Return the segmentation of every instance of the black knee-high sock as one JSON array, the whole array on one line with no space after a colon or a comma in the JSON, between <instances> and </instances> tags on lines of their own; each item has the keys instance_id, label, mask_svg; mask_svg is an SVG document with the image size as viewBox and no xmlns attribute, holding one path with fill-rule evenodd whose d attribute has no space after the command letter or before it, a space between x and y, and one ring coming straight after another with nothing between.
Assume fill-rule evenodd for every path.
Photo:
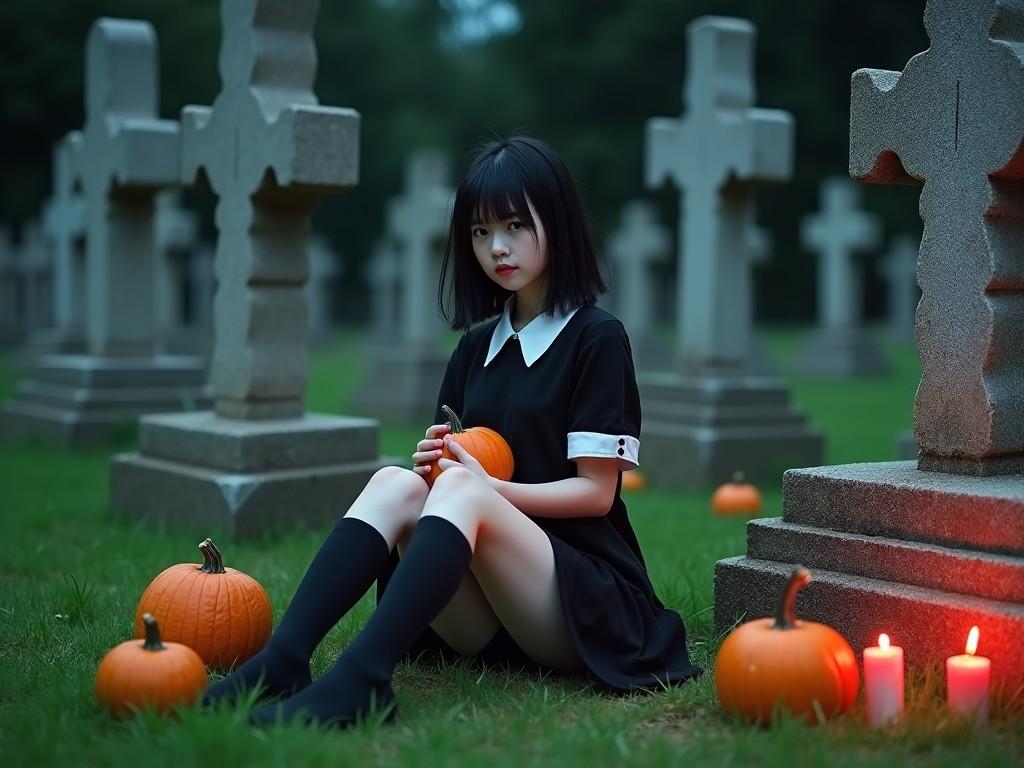
<instances>
[{"instance_id":1,"label":"black knee-high sock","mask_svg":"<svg viewBox=\"0 0 1024 768\"><path fill-rule=\"evenodd\" d=\"M233 701L243 691L262 683L263 698L293 693L311 683L309 662L315 648L327 633L369 589L387 562L389 550L386 540L374 527L357 518L343 517L338 521L310 564L279 625L264 648L227 677L205 691L203 702L209 706L223 700Z\"/></svg>"},{"instance_id":2,"label":"black knee-high sock","mask_svg":"<svg viewBox=\"0 0 1024 768\"><path fill-rule=\"evenodd\" d=\"M375 707L394 714L394 697L390 684L393 668L429 624L452 599L469 567L473 553L466 538L455 525L440 516L426 516L421 518L406 550L374 613L362 631L344 651L331 669L314 683L283 702L265 706L252 712L251 720L258 724L268 724L279 718L345 725L352 723Z\"/></svg>"}]
</instances>

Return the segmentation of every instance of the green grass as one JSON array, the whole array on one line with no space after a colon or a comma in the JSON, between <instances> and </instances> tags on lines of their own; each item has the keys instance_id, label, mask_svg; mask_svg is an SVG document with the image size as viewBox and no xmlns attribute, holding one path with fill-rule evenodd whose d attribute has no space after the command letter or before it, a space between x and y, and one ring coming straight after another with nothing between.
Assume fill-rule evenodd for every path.
<instances>
[{"instance_id":1,"label":"green grass","mask_svg":"<svg viewBox=\"0 0 1024 768\"><path fill-rule=\"evenodd\" d=\"M753 728L725 717L716 706L712 675L653 696L607 697L579 678L514 675L459 663L442 668L401 665L395 678L401 714L397 725L367 724L342 733L290 727L258 732L245 725L244 711L205 714L191 708L172 720L145 714L115 721L97 706L91 687L97 664L109 648L130 636L136 601L149 580L168 564L197 559L196 535L148 528L110 515L105 499L109 454L127 447L70 455L37 445L0 444L0 674L0 760L6 766L90 765L207 766L304 764L430 766L610 765L625 762L647 765L723 764L780 766L805 765L1019 765L1024 749L1024 709L997 702L989 727L977 731L944 710L942 676L934 669L917 671L909 686L908 715L902 726L881 731L867 728L861 704L851 714L814 729L784 718L771 729ZM659 595L686 618L692 655L710 671L720 639L712 634L712 563L744 551L744 522L709 516L706 491L651 492L629 495L627 501ZM910 408L918 374L912 349L889 349L899 372L894 378L848 382L792 380L794 398L827 434L829 462L895 459L897 434L910 426ZM308 532L221 545L228 563L257 577L268 588L277 620L320 540L320 533ZM312 355L308 409L339 413L362 373L360 339L348 336ZM314 659L315 674L324 671L365 620L373 604L369 595L328 637ZM384 429L380 447L385 454L407 456L421 429ZM783 365L799 339L794 331L769 332L766 346ZM765 516L781 514L780 482L765 488ZM14 373L0 356L0 395L10 395Z\"/></svg>"}]
</instances>

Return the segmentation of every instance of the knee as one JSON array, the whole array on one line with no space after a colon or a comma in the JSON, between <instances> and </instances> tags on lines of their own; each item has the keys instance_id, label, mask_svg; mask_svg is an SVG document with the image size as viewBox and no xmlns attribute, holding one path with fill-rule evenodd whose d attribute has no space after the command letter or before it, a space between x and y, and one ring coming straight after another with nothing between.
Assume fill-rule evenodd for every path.
<instances>
[{"instance_id":1,"label":"knee","mask_svg":"<svg viewBox=\"0 0 1024 768\"><path fill-rule=\"evenodd\" d=\"M368 484L393 499L396 503L404 505L422 505L426 498L429 489L422 477L410 470L400 466L385 466L374 473Z\"/></svg>"},{"instance_id":2,"label":"knee","mask_svg":"<svg viewBox=\"0 0 1024 768\"><path fill-rule=\"evenodd\" d=\"M481 479L471 471L461 466L445 469L434 481L431 493L438 493L446 497L455 494L471 493L479 490L482 483Z\"/></svg>"}]
</instances>

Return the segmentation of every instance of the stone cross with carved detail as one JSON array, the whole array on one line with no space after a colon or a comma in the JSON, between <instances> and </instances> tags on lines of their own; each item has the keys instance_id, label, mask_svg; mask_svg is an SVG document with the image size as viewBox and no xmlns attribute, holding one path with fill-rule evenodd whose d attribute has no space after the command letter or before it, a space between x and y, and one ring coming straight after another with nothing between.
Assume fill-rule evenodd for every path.
<instances>
[{"instance_id":1,"label":"stone cross with carved detail","mask_svg":"<svg viewBox=\"0 0 1024 768\"><path fill-rule=\"evenodd\" d=\"M158 117L157 39L153 26L146 22L101 18L91 27L86 48L86 124L73 167L84 193L86 214L87 335L90 354L104 356L147 356L153 353L154 336L153 301L154 290L153 197L160 188L178 184L178 124ZM78 142L73 132L68 141Z\"/></svg>"},{"instance_id":2,"label":"stone cross with carved detail","mask_svg":"<svg viewBox=\"0 0 1024 768\"><path fill-rule=\"evenodd\" d=\"M683 118L653 118L647 124L646 184L656 186L668 179L681 190L682 230L677 301L677 336L682 364L689 368L742 369L748 351L750 330L748 316L733 311L733 296L746 296L749 277L748 243L754 182L787 180L792 173L793 119L786 111L754 109L753 53L755 30L751 22L733 18L701 17L687 26L687 69Z\"/></svg>"},{"instance_id":3,"label":"stone cross with carved detail","mask_svg":"<svg viewBox=\"0 0 1024 768\"><path fill-rule=\"evenodd\" d=\"M921 449L919 469L968 474L1024 473L1024 248L1024 98L1024 4L993 0L929 0L924 16L931 47L910 59L903 72L861 69L852 76L850 132L850 175L871 183L923 183L919 206L924 229L918 260L918 278L922 293L915 324L923 375L915 401L914 434Z\"/></svg>"},{"instance_id":4,"label":"stone cross with carved detail","mask_svg":"<svg viewBox=\"0 0 1024 768\"><path fill-rule=\"evenodd\" d=\"M214 308L215 342L211 372L218 416L245 419L287 418L302 416L308 375L306 349L307 302L304 289L309 267L307 244L311 213L320 197L358 183L359 115L354 110L319 106L312 89L316 68L316 52L312 33L318 7L316 0L221 0L223 37L219 60L222 88L212 107L185 107L182 116L182 178L192 182L201 171L218 197L216 220L219 232L214 263L218 282Z\"/></svg>"}]
</instances>

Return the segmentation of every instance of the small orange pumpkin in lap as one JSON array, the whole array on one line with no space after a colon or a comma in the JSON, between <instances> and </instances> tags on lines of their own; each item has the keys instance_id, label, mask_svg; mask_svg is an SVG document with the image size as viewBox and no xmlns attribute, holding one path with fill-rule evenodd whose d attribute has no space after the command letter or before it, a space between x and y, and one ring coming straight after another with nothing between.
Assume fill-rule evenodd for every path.
<instances>
[{"instance_id":1,"label":"small orange pumpkin in lap","mask_svg":"<svg viewBox=\"0 0 1024 768\"><path fill-rule=\"evenodd\" d=\"M456 413L446 405L442 405L442 410L448 418L451 429L451 438L472 455L484 468L490 476L503 480L510 480L515 466L511 448L501 435L492 429L478 426L465 429ZM442 472L437 462L442 458L458 461L454 454L445 445L438 460L430 463L430 472L424 478L430 487Z\"/></svg>"}]
</instances>

